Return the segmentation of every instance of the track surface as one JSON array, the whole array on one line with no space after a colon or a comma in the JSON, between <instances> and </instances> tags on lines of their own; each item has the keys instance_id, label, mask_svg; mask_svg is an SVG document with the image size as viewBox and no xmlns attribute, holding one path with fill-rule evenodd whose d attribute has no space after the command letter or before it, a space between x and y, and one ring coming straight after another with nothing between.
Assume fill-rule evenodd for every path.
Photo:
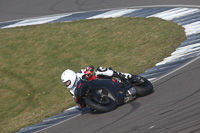
<instances>
[{"instance_id":1,"label":"track surface","mask_svg":"<svg viewBox=\"0 0 200 133\"><path fill-rule=\"evenodd\" d=\"M131 132L138 133L172 133L176 132L185 133L200 132L200 81L199 83L200 75L200 59L199 59L189 65L159 80L154 83L155 92L148 96L140 98L128 104L121 106L112 112L101 114L93 114L87 113L50 128L41 131L41 133L52 133L56 132L63 133L69 132L102 133L106 132L125 133ZM181 2L172 0L165 1L163 0L139 0L141 1L133 0L95 0L76 0L72 1L56 0L20 0L16 1L0 0L0 21L5 21L30 17L40 16L63 13L81 11L93 10L124 7L155 5L200 5L200 0L182 0Z\"/></svg>"},{"instance_id":2,"label":"track surface","mask_svg":"<svg viewBox=\"0 0 200 133\"><path fill-rule=\"evenodd\" d=\"M139 6L160 5L174 5L178 6L183 5L187 6L188 5L192 5L196 6L200 5L200 1L198 0L0 0L0 22L13 20L16 19L21 19L40 16L56 14L73 12L86 11L97 10L115 8L130 7Z\"/></svg>"}]
</instances>

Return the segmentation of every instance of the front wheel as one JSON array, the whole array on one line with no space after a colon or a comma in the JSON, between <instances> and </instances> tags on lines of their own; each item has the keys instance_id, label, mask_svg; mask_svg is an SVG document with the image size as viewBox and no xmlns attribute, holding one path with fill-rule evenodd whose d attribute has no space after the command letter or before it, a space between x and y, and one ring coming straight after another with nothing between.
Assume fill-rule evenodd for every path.
<instances>
[{"instance_id":1,"label":"front wheel","mask_svg":"<svg viewBox=\"0 0 200 133\"><path fill-rule=\"evenodd\" d=\"M154 90L153 91L153 86L151 82L145 78L141 77L140 77L143 82L144 83L142 83L138 85L134 86L137 92L137 96L139 96L140 97L145 96L152 93Z\"/></svg>"},{"instance_id":2,"label":"front wheel","mask_svg":"<svg viewBox=\"0 0 200 133\"><path fill-rule=\"evenodd\" d=\"M100 93L93 91L89 93L85 98L85 103L92 109L96 110L100 112L108 112L113 110L117 107L117 103L112 99L106 95L101 95Z\"/></svg>"}]
</instances>

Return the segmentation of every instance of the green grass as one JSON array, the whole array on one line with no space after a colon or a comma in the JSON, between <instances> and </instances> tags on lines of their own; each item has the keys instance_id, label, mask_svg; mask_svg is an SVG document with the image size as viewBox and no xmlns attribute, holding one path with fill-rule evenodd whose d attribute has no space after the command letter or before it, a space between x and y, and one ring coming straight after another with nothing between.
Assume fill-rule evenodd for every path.
<instances>
[{"instance_id":1,"label":"green grass","mask_svg":"<svg viewBox=\"0 0 200 133\"><path fill-rule=\"evenodd\" d=\"M135 74L141 74L147 69L152 67L165 57L169 56L172 51L184 40L186 39L183 28L172 22L166 21L156 18L112 18L108 19L84 20L71 22L39 25L8 29L4 29L0 30L0 102L1 106L0 111L0 132L13 132L18 130L23 127L40 122L45 118L61 113L64 109L76 105L65 86L61 83L60 76L63 71L68 68L76 71L89 65L110 67L111 66L118 71L129 72Z\"/></svg>"}]
</instances>

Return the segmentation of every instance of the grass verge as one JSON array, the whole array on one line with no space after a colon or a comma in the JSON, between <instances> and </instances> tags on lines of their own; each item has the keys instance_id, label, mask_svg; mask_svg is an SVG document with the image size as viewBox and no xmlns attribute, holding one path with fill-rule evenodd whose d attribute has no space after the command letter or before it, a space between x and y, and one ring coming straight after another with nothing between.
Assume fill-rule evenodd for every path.
<instances>
[{"instance_id":1,"label":"grass verge","mask_svg":"<svg viewBox=\"0 0 200 133\"><path fill-rule=\"evenodd\" d=\"M147 69L153 67L156 63L160 61L165 57L169 56L182 41L186 39L183 28L172 22L166 21L156 18L111 18L107 19L85 20L71 22L50 24L39 25L0 30L0 82L0 102L1 106L0 111L0 132L13 132L18 130L23 127L36 123L41 122L44 118L61 113L65 109L75 105L68 91L60 81L60 76L63 71L68 68L76 71L89 65L110 67L110 66L119 71L137 74L143 73Z\"/></svg>"}]
</instances>

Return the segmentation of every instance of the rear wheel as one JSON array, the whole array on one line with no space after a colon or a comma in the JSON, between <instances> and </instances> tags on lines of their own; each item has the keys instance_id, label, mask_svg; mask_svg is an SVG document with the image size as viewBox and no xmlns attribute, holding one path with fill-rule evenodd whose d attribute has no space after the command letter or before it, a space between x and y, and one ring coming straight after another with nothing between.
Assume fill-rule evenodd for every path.
<instances>
[{"instance_id":1,"label":"rear wheel","mask_svg":"<svg viewBox=\"0 0 200 133\"><path fill-rule=\"evenodd\" d=\"M85 98L85 103L92 109L96 110L100 112L108 112L114 110L117 106L116 102L110 97L109 98L109 94L107 91L106 94L104 89L102 92L102 89L98 89L91 91Z\"/></svg>"}]
</instances>

